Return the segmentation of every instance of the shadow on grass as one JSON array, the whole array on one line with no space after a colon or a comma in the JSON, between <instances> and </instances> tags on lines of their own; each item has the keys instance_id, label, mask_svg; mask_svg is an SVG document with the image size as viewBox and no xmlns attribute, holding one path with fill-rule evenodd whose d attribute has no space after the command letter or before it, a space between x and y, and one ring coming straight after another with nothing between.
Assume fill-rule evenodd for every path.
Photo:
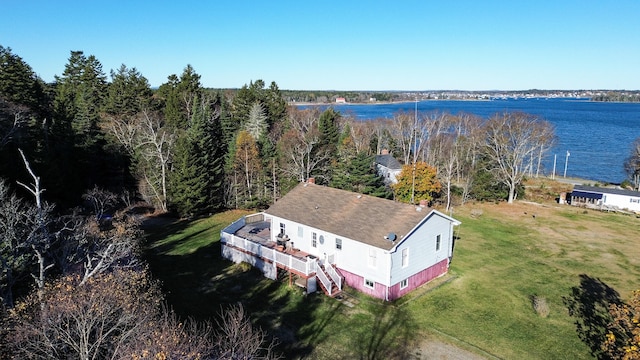
<instances>
[{"instance_id":1,"label":"shadow on grass","mask_svg":"<svg viewBox=\"0 0 640 360\"><path fill-rule=\"evenodd\" d=\"M253 322L277 338L280 345L279 350L284 352L286 358L305 357L312 353L316 345L326 339L328 332L324 330L332 321L342 306L339 302L333 299L325 299L323 294L314 294L304 297L304 292L295 286L290 287L283 283L266 279L259 271L244 264L235 264L221 257L220 240L214 239L207 245L202 239L204 231L212 231L221 225L214 219L203 229L193 229L194 233L188 232L194 223L176 222L153 229L148 234L144 255L153 277L161 282L167 304L182 318L190 317L196 320L215 322L222 310L233 304L242 303ZM167 242L168 237L185 231L185 235ZM193 251L176 251L182 248Z\"/></svg>"},{"instance_id":2,"label":"shadow on grass","mask_svg":"<svg viewBox=\"0 0 640 360\"><path fill-rule=\"evenodd\" d=\"M591 277L585 274L580 274L580 285L572 287L571 295L563 298L563 300L569 311L569 315L575 319L574 323L579 337L585 344L589 346L592 355L600 359L607 358L606 354L602 350L602 344L604 343L607 332L607 326L612 320L609 310L610 305L615 304L622 304L618 292L599 279Z\"/></svg>"},{"instance_id":3,"label":"shadow on grass","mask_svg":"<svg viewBox=\"0 0 640 360\"><path fill-rule=\"evenodd\" d=\"M409 351L415 347L418 328L413 319L404 307L395 307L389 304L373 304L369 310L372 315L360 328L357 336L353 336L351 347L355 352L354 356L344 358L373 359L406 359L410 357Z\"/></svg>"},{"instance_id":4,"label":"shadow on grass","mask_svg":"<svg viewBox=\"0 0 640 360\"><path fill-rule=\"evenodd\" d=\"M254 323L260 326L277 339L280 344L277 348L284 353L285 358L390 359L405 359L418 331L415 323L405 309L385 303L363 301L357 306L350 308L343 302L325 296L322 292L306 295L302 289L264 278L259 271L244 264L235 264L222 258L219 240L216 236L217 229L223 227L222 221L214 216L205 223L184 221L165 224L149 231L144 256L155 279L160 280L166 297L166 302L180 317L215 322L222 310L232 304L241 303Z\"/></svg>"},{"instance_id":5,"label":"shadow on grass","mask_svg":"<svg viewBox=\"0 0 640 360\"><path fill-rule=\"evenodd\" d=\"M297 358L304 358L311 354L315 347L319 346L331 339L332 334L330 330L338 315L342 315L344 306L342 303L334 299L326 297L322 292L309 295L305 300L298 303L295 310L286 314L283 318L283 322L291 325L298 329L297 336L301 341L288 347L287 353L290 357Z\"/></svg>"}]
</instances>

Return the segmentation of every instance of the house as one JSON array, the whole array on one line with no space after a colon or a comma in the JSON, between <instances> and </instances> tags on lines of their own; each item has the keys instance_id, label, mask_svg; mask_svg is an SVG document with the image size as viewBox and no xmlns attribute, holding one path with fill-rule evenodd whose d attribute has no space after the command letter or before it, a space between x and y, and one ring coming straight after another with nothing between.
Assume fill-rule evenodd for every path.
<instances>
[{"instance_id":1,"label":"house","mask_svg":"<svg viewBox=\"0 0 640 360\"><path fill-rule=\"evenodd\" d=\"M570 201L571 205L597 208L601 209L620 210L626 210L636 212L640 212L640 192L627 190L610 188L579 185L575 185L570 196Z\"/></svg>"},{"instance_id":2,"label":"house","mask_svg":"<svg viewBox=\"0 0 640 360\"><path fill-rule=\"evenodd\" d=\"M380 155L376 155L375 161L376 165L377 173L384 178L385 185L389 185L397 183L397 177L400 173L402 169L402 166L398 160L391 155L387 149L383 149Z\"/></svg>"},{"instance_id":3,"label":"house","mask_svg":"<svg viewBox=\"0 0 640 360\"><path fill-rule=\"evenodd\" d=\"M289 274L290 283L295 275L297 284L306 288L308 293L316 291L318 287L328 295L335 296L346 285L375 297L390 301L398 298L425 283L446 273L449 267L453 252L453 230L460 222L434 209L406 204L314 184L312 179L297 186L264 212L244 217L221 231L222 256L235 262L247 262L261 270L266 277L275 279L284 272Z\"/></svg>"},{"instance_id":4,"label":"house","mask_svg":"<svg viewBox=\"0 0 640 360\"><path fill-rule=\"evenodd\" d=\"M336 104L346 104L346 99L343 97L337 97L335 100Z\"/></svg>"}]
</instances>

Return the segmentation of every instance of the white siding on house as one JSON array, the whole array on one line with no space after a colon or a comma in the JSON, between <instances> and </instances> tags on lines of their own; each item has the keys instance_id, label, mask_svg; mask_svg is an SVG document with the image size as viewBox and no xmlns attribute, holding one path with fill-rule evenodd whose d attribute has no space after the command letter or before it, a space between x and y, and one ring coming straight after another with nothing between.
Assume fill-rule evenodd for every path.
<instances>
[{"instance_id":1,"label":"white siding on house","mask_svg":"<svg viewBox=\"0 0 640 360\"><path fill-rule=\"evenodd\" d=\"M335 242L336 236L334 235L318 229L277 217L271 217L272 236L272 240L276 241L275 237L279 230L279 223L285 223L286 233L294 243L294 247L310 254L317 256L321 261L325 261L325 254L327 258L328 256L335 255L336 251ZM316 235L316 247L312 247L312 238L314 232ZM298 236L300 232L298 227L302 227L302 237ZM343 241L343 248L344 246L344 239Z\"/></svg>"},{"instance_id":2,"label":"white siding on house","mask_svg":"<svg viewBox=\"0 0 640 360\"><path fill-rule=\"evenodd\" d=\"M279 231L281 223L285 224L286 233L294 243L294 247L308 253L316 255L322 262L332 257L337 267L384 285L391 286L451 256L452 246L452 232L453 226L449 220L433 211L428 217L424 219L414 231L392 252L304 225L276 217L271 217L272 235L274 241ZM409 258L407 266L402 267L402 249L408 249ZM441 235L440 251L436 251L436 238L437 234ZM312 245L312 233L317 233L316 249ZM342 249L336 249L336 238L342 239ZM303 237L299 239L299 226L301 226ZM375 267L374 262L372 255L375 255Z\"/></svg>"},{"instance_id":3,"label":"white siding on house","mask_svg":"<svg viewBox=\"0 0 640 360\"><path fill-rule=\"evenodd\" d=\"M390 169L380 164L376 164L378 174L383 177L384 183L388 185L397 183L397 178L401 171L401 170L394 169Z\"/></svg>"},{"instance_id":4,"label":"white siding on house","mask_svg":"<svg viewBox=\"0 0 640 360\"><path fill-rule=\"evenodd\" d=\"M382 249L349 239L343 239L343 249L338 255L336 265L340 268L381 284L389 285L389 257L388 252ZM373 266L371 255L375 253L375 267Z\"/></svg>"},{"instance_id":5,"label":"white siding on house","mask_svg":"<svg viewBox=\"0 0 640 360\"><path fill-rule=\"evenodd\" d=\"M617 207L621 209L625 209L635 211L640 211L640 192L637 197L633 197L624 195L605 193L603 196L603 204L607 206L612 206Z\"/></svg>"},{"instance_id":6,"label":"white siding on house","mask_svg":"<svg viewBox=\"0 0 640 360\"><path fill-rule=\"evenodd\" d=\"M338 267L359 275L382 284L389 285L389 254L385 250L343 237L304 225L295 223L278 217L271 217L272 235L274 242L280 228L280 222L285 224L286 233L294 243L294 247L308 253L316 255L322 261L332 257ZM315 231L317 235L316 248L312 247L312 235ZM342 249L336 249L336 239L342 239ZM298 226L302 226L303 238L298 238ZM371 259L370 254L375 254L375 268L370 263Z\"/></svg>"},{"instance_id":7,"label":"white siding on house","mask_svg":"<svg viewBox=\"0 0 640 360\"><path fill-rule=\"evenodd\" d=\"M431 213L431 215L420 224L408 237L401 242L395 251L391 253L391 264L390 285L394 285L411 276L447 258L451 255L452 242L452 226L449 220L442 217L436 213ZM404 249L408 249L409 253L409 257L408 266L402 267L402 253ZM441 235L440 249L436 252L436 239L437 235Z\"/></svg>"}]
</instances>

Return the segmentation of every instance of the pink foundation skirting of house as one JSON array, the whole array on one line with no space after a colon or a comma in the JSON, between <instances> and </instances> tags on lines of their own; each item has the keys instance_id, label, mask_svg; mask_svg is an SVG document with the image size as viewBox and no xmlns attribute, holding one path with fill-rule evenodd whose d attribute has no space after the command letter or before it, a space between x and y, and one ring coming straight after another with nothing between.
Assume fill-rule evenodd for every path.
<instances>
[{"instance_id":1,"label":"pink foundation skirting of house","mask_svg":"<svg viewBox=\"0 0 640 360\"><path fill-rule=\"evenodd\" d=\"M363 277L349 272L343 269L339 269L345 279L345 283L351 287L359 291L374 297L391 301L396 299L402 296L420 286L442 275L447 273L449 260L445 259L430 267L408 278L408 283L406 287L401 289L400 284L401 279L397 279L398 283L388 288L388 299L387 296L387 286L379 283L375 283L373 288L366 286Z\"/></svg>"}]
</instances>

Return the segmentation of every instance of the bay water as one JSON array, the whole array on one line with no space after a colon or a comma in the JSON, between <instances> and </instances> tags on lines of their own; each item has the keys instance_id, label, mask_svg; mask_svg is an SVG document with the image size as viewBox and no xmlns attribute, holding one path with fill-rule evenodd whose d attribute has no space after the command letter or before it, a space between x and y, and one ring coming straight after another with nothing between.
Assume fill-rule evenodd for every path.
<instances>
[{"instance_id":1,"label":"bay water","mask_svg":"<svg viewBox=\"0 0 640 360\"><path fill-rule=\"evenodd\" d=\"M553 168L554 154L556 158L556 177L563 177L566 163L566 176L596 181L612 183L620 183L627 178L623 165L624 161L629 155L633 141L640 136L640 103L620 103L594 102L587 99L563 98L501 98L487 101L431 100L417 102L418 113L443 112L452 114L467 113L487 118L497 113L510 112L523 112L538 116L554 125L557 142L555 147L551 149L543 163L545 175L551 175ZM416 102L368 104L336 104L331 106L345 116L350 116L358 120L364 121L382 118L391 118L400 111L415 112Z\"/></svg>"}]
</instances>

